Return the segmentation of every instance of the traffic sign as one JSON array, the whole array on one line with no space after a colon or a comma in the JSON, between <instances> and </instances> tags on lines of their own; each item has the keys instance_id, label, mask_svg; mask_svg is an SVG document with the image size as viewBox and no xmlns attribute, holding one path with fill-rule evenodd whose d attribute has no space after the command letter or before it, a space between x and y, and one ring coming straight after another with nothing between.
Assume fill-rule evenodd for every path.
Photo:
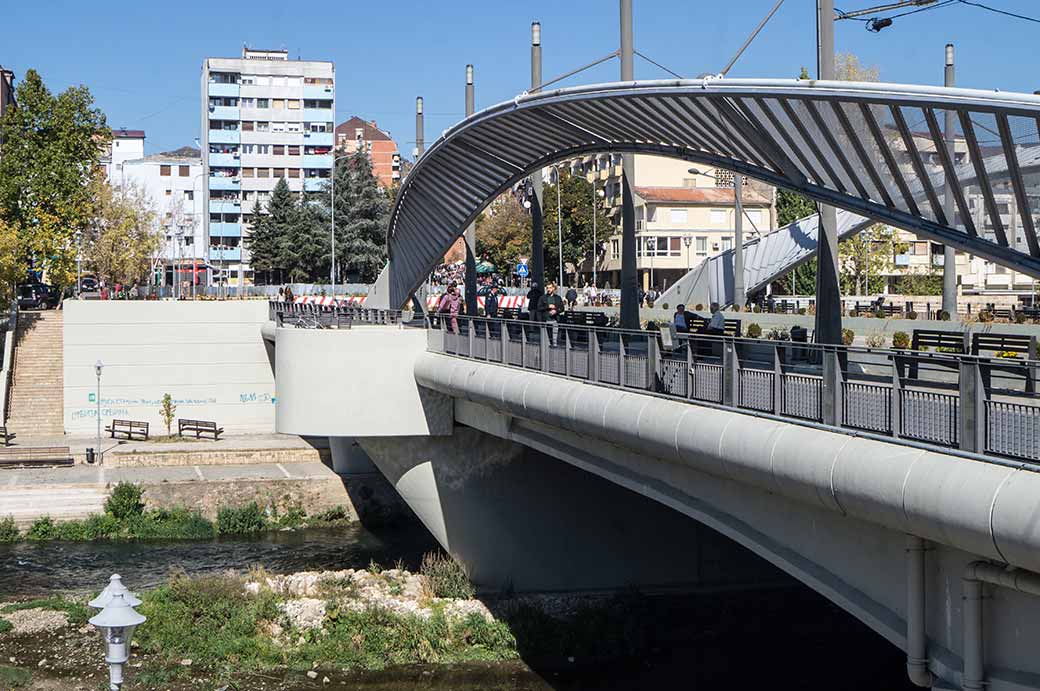
<instances>
[{"instance_id":1,"label":"traffic sign","mask_svg":"<svg viewBox=\"0 0 1040 691\"><path fill-rule=\"evenodd\" d=\"M516 267L516 274L522 278L529 276L529 266L525 263L518 263Z\"/></svg>"}]
</instances>

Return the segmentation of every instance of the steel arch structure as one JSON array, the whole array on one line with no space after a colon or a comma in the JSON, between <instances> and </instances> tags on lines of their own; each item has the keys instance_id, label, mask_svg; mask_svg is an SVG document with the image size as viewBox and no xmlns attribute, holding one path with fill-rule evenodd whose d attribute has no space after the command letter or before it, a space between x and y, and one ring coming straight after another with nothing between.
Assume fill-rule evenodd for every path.
<instances>
[{"instance_id":1,"label":"steel arch structure","mask_svg":"<svg viewBox=\"0 0 1040 691\"><path fill-rule=\"evenodd\" d=\"M387 236L389 263L375 288L391 306L403 306L454 241L494 198L534 171L560 160L592 152L650 153L731 170L905 230L1040 278L1040 248L1036 229L1040 219L1040 97L1033 95L908 85L792 80L710 79L606 83L523 95L475 114L446 131L418 161L402 185L392 209ZM940 126L947 111L953 111L958 145L950 155ZM956 212L949 218L945 202L950 193Z\"/></svg>"}]
</instances>

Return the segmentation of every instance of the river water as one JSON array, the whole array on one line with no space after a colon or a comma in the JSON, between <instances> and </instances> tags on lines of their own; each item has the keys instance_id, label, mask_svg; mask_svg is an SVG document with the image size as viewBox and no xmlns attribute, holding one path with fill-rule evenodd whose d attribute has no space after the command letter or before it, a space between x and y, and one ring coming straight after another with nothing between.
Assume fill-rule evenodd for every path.
<instances>
[{"instance_id":1,"label":"river water","mask_svg":"<svg viewBox=\"0 0 1040 691\"><path fill-rule=\"evenodd\" d=\"M715 690L796 688L802 691L897 691L915 688L907 681L899 650L808 589L795 585L780 588L722 593L652 595L644 620L632 634L653 639L648 652L636 660L614 660L604 656L578 660L564 655L522 653L523 662L464 666L418 666L355 674L324 686L301 675L286 676L284 689L338 691L614 691L673 689ZM274 573L366 567L373 561L388 567L400 561L405 568L416 569L422 554L437 547L431 536L419 526L382 530L377 535L356 524L346 527L270 533L251 538L225 538L199 542L69 543L22 543L0 546L0 598L42 596L55 591L98 591L112 573L120 573L130 588L145 588L161 583L174 568L195 574L233 569L243 571L258 563Z\"/></svg>"}]
</instances>

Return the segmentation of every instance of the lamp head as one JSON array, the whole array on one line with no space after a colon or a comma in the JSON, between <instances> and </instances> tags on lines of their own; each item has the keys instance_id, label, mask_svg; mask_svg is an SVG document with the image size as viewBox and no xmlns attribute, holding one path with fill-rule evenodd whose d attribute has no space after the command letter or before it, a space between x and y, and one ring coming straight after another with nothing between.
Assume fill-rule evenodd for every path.
<instances>
[{"instance_id":1,"label":"lamp head","mask_svg":"<svg viewBox=\"0 0 1040 691\"><path fill-rule=\"evenodd\" d=\"M142 601L135 596L132 592L128 590L122 582L120 575L115 574L110 577L110 582L100 594L94 599L87 604L95 609L104 609L112 600L117 594L122 596L131 607L135 607L141 604Z\"/></svg>"},{"instance_id":2,"label":"lamp head","mask_svg":"<svg viewBox=\"0 0 1040 691\"><path fill-rule=\"evenodd\" d=\"M946 66L954 66L954 44L950 43L945 45L945 62Z\"/></svg>"},{"instance_id":3,"label":"lamp head","mask_svg":"<svg viewBox=\"0 0 1040 691\"><path fill-rule=\"evenodd\" d=\"M95 364L95 371L97 376L99 377L101 376L104 365L100 359L98 359Z\"/></svg>"},{"instance_id":4,"label":"lamp head","mask_svg":"<svg viewBox=\"0 0 1040 691\"><path fill-rule=\"evenodd\" d=\"M541 27L540 22L533 22L531 27L532 35L532 46L541 46Z\"/></svg>"},{"instance_id":5,"label":"lamp head","mask_svg":"<svg viewBox=\"0 0 1040 691\"><path fill-rule=\"evenodd\" d=\"M416 97L416 114L423 115L423 97Z\"/></svg>"},{"instance_id":6,"label":"lamp head","mask_svg":"<svg viewBox=\"0 0 1040 691\"><path fill-rule=\"evenodd\" d=\"M474 68L472 64L468 64L466 67L466 85L473 85L474 81Z\"/></svg>"}]
</instances>

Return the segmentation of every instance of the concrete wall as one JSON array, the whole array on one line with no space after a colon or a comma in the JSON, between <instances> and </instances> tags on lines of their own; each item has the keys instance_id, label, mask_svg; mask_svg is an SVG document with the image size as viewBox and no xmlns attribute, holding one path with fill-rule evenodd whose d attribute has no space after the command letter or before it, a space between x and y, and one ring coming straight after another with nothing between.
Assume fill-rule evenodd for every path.
<instances>
[{"instance_id":1,"label":"concrete wall","mask_svg":"<svg viewBox=\"0 0 1040 691\"><path fill-rule=\"evenodd\" d=\"M366 436L370 437L445 434L452 432L451 399L417 386L413 373L414 360L426 351L427 331L419 329L372 325L340 330L322 330L279 328L275 330L277 378L279 382L279 399L277 407L277 432L290 434L335 437Z\"/></svg>"},{"instance_id":2,"label":"concrete wall","mask_svg":"<svg viewBox=\"0 0 1040 691\"><path fill-rule=\"evenodd\" d=\"M68 435L96 433L95 362L100 359L104 364L101 386L101 419L106 425L113 418L149 421L153 435L166 433L159 414L161 397L169 392L177 405L177 417L214 420L228 432L274 432L276 395L272 361L259 329L269 319L266 301L188 302L160 301L66 301L64 305L64 425Z\"/></svg>"}]
</instances>

